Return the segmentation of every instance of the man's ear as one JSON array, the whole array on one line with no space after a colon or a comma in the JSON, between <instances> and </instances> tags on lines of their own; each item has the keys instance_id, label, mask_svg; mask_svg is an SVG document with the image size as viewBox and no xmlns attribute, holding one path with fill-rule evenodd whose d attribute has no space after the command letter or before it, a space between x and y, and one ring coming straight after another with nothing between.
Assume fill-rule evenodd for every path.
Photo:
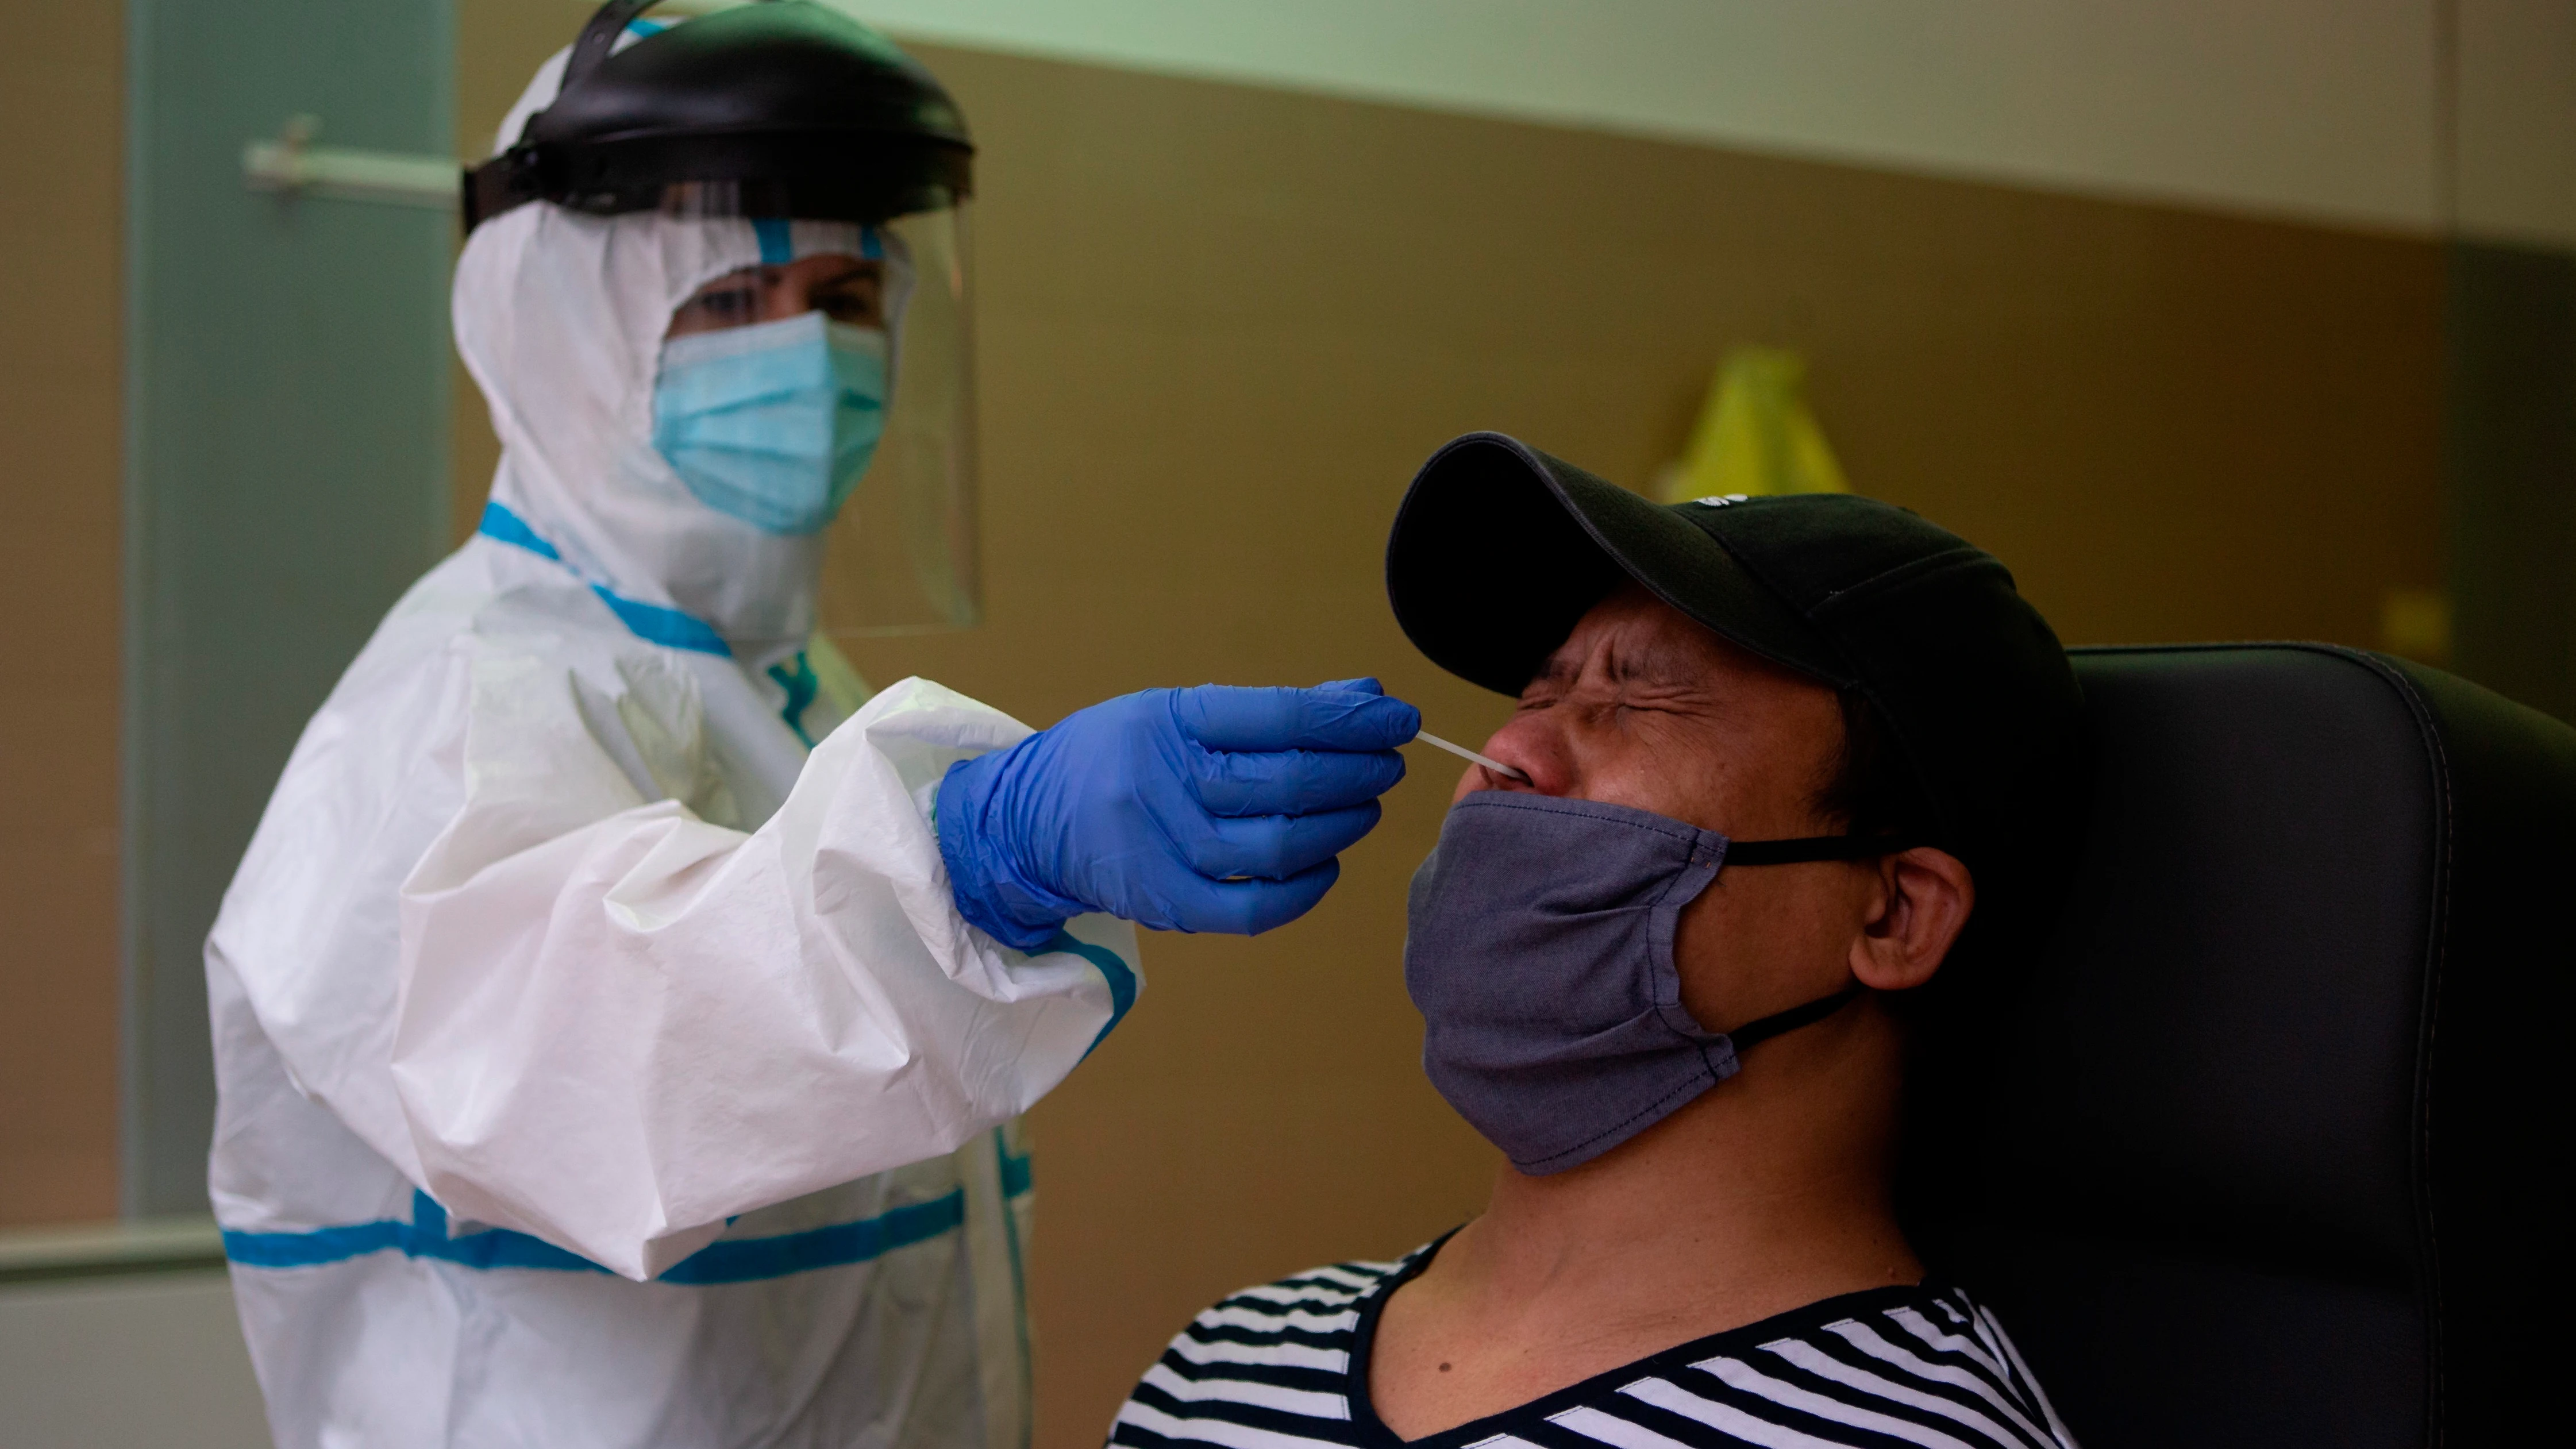
<instances>
[{"instance_id":1,"label":"man's ear","mask_svg":"<svg viewBox=\"0 0 2576 1449\"><path fill-rule=\"evenodd\" d=\"M1955 856L1931 847L1918 847L1877 861L1878 886L1876 909L1852 944L1850 967L1856 980L1877 991L1898 991L1920 986L1932 978L1967 921L1976 897L1972 874Z\"/></svg>"}]
</instances>

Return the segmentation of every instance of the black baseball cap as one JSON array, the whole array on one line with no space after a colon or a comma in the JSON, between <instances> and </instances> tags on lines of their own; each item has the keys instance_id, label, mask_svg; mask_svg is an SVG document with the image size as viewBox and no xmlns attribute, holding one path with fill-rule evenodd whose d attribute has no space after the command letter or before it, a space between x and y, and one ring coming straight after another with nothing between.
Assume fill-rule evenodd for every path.
<instances>
[{"instance_id":1,"label":"black baseball cap","mask_svg":"<svg viewBox=\"0 0 2576 1449\"><path fill-rule=\"evenodd\" d=\"M1455 438L1426 461L1401 503L1388 540L1387 583L1394 614L1412 642L1443 669L1489 689L1516 696L1589 608L1629 579L1737 645L1837 689L1859 693L1884 722L1933 815L1934 844L1961 858L1976 876L1984 937L2042 928L2053 915L2080 808L2081 693L2059 639L1995 557L1905 509L1853 494L1725 496L1663 506L1505 435L1487 432Z\"/></svg>"}]
</instances>

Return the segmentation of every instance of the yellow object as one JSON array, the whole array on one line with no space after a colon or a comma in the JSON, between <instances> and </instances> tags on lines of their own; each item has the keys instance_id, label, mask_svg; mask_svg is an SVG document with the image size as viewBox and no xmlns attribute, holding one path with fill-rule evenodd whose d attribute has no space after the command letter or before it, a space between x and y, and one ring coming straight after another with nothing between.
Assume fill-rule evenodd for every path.
<instances>
[{"instance_id":1,"label":"yellow object","mask_svg":"<svg viewBox=\"0 0 2576 1449\"><path fill-rule=\"evenodd\" d=\"M2415 587L2386 589L2381 599L2381 649L2427 664L2443 666L2451 662L2453 623L2450 597L2443 589Z\"/></svg>"},{"instance_id":2,"label":"yellow object","mask_svg":"<svg viewBox=\"0 0 2576 1449\"><path fill-rule=\"evenodd\" d=\"M1796 352L1745 346L1730 352L1717 372L1683 457L1661 471L1657 490L1666 502L1737 494L1749 496L1852 491L1804 398L1805 361Z\"/></svg>"}]
</instances>

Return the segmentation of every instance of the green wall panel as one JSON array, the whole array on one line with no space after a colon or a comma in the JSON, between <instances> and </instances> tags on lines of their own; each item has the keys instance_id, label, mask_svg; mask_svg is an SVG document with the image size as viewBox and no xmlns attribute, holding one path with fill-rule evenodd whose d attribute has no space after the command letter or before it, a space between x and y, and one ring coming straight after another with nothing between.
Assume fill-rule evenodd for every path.
<instances>
[{"instance_id":1,"label":"green wall panel","mask_svg":"<svg viewBox=\"0 0 2576 1449\"><path fill-rule=\"evenodd\" d=\"M422 207L253 193L242 184L241 148L300 112L322 119L321 144L443 156L452 153L452 14L447 0L129 0L127 422L125 1208L139 1214L201 1209L213 1100L201 948L231 875L298 732L389 604L441 552L446 524L447 284L454 218Z\"/></svg>"}]
</instances>

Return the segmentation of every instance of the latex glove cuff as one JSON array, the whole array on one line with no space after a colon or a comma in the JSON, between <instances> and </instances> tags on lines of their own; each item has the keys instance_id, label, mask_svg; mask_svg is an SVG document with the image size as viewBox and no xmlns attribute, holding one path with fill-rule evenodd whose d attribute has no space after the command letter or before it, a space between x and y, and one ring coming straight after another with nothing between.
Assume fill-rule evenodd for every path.
<instances>
[{"instance_id":1,"label":"latex glove cuff","mask_svg":"<svg viewBox=\"0 0 2576 1449\"><path fill-rule=\"evenodd\" d=\"M995 783L1008 757L1023 745L957 763L944 775L934 803L934 833L948 873L957 910L968 922L1004 944L1022 951L1033 951L1056 935L1067 921L1092 909L1027 879L1010 861L999 832L990 828L989 815Z\"/></svg>"}]
</instances>

